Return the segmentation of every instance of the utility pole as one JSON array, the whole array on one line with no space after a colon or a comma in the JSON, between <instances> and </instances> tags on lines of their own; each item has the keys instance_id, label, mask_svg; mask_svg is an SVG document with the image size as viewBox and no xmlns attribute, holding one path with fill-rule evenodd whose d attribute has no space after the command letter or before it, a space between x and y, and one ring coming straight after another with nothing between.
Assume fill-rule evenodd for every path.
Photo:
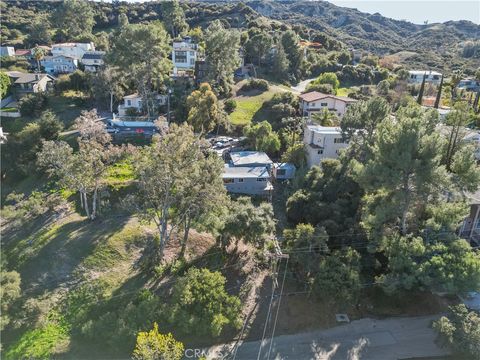
<instances>
[{"instance_id":1,"label":"utility pole","mask_svg":"<svg viewBox=\"0 0 480 360\"><path fill-rule=\"evenodd\" d=\"M169 126L170 122L170 98L172 91L169 87L168 91L167 106L167 123Z\"/></svg>"}]
</instances>

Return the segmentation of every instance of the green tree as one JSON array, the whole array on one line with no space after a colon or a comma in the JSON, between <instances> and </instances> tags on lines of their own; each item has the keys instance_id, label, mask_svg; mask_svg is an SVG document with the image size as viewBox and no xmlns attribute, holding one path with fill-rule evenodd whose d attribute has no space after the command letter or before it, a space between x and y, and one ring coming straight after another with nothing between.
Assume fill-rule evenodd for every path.
<instances>
[{"instance_id":1,"label":"green tree","mask_svg":"<svg viewBox=\"0 0 480 360\"><path fill-rule=\"evenodd\" d=\"M40 92L39 93L29 94L23 97L18 103L18 107L22 116L30 116L39 115L46 106L48 101L46 95Z\"/></svg>"},{"instance_id":2,"label":"green tree","mask_svg":"<svg viewBox=\"0 0 480 360\"><path fill-rule=\"evenodd\" d=\"M209 191L223 193L218 180L213 180L216 178L221 179L222 168L218 162L209 162L204 151L205 144L195 136L192 128L186 124L179 126L173 124L162 138L155 138L151 145L145 148L138 154L134 163L134 167L138 180L139 191L134 196L135 209L143 219L154 222L157 228L159 236L154 241L149 265L157 265L163 258L165 246L169 243L172 235L184 221L190 219L203 210L192 208L199 205L199 197L213 195ZM191 208L185 205L193 197L195 198ZM211 173L207 176L203 176L207 171ZM193 192L192 186L196 187Z\"/></svg>"},{"instance_id":3,"label":"green tree","mask_svg":"<svg viewBox=\"0 0 480 360\"><path fill-rule=\"evenodd\" d=\"M278 134L272 130L272 126L267 121L263 121L259 123L254 125L249 125L244 128L244 135L246 136L249 143L255 150L259 151L263 151L271 154L277 152L280 148L280 140Z\"/></svg>"},{"instance_id":4,"label":"green tree","mask_svg":"<svg viewBox=\"0 0 480 360\"><path fill-rule=\"evenodd\" d=\"M256 59L258 67L265 62L273 45L273 39L269 34L264 32L260 32L249 39L245 45L246 51L250 59Z\"/></svg>"},{"instance_id":5,"label":"green tree","mask_svg":"<svg viewBox=\"0 0 480 360\"><path fill-rule=\"evenodd\" d=\"M187 105L189 109L187 121L200 136L204 135L212 131L217 124L218 126L220 119L220 111L218 101L216 96L208 83L201 83L199 89L192 92L187 99Z\"/></svg>"},{"instance_id":6,"label":"green tree","mask_svg":"<svg viewBox=\"0 0 480 360\"><path fill-rule=\"evenodd\" d=\"M278 43L276 47L276 51L274 55L273 60L271 72L275 75L276 78L280 80L284 80L288 79L288 75L289 69L290 64L285 51L282 44Z\"/></svg>"},{"instance_id":7,"label":"green tree","mask_svg":"<svg viewBox=\"0 0 480 360\"><path fill-rule=\"evenodd\" d=\"M88 2L77 0L66 0L61 2L52 16L52 22L58 30L57 32L61 39L70 41L86 35L91 35L93 27L95 23L93 10Z\"/></svg>"},{"instance_id":8,"label":"green tree","mask_svg":"<svg viewBox=\"0 0 480 360\"><path fill-rule=\"evenodd\" d=\"M316 113L312 114L311 118L312 122L318 124L322 126L329 127L338 126L340 122L340 121L336 113L325 108L320 111Z\"/></svg>"},{"instance_id":9,"label":"green tree","mask_svg":"<svg viewBox=\"0 0 480 360\"><path fill-rule=\"evenodd\" d=\"M40 134L43 139L48 140L54 140L58 139L60 133L63 129L63 123L61 123L55 114L52 111L48 110L43 112L41 116L39 122L38 120Z\"/></svg>"},{"instance_id":10,"label":"green tree","mask_svg":"<svg viewBox=\"0 0 480 360\"><path fill-rule=\"evenodd\" d=\"M297 143L288 147L284 153L282 155L282 159L281 157L282 162L286 162L294 164L297 168L301 168L305 166L306 164L306 153L305 148L303 143Z\"/></svg>"},{"instance_id":11,"label":"green tree","mask_svg":"<svg viewBox=\"0 0 480 360\"><path fill-rule=\"evenodd\" d=\"M158 90L164 85L164 81L168 76L171 66L171 62L168 58L170 50L169 37L160 22L155 21L147 24L128 24L121 28L118 34L112 39L111 48L106 57L106 62L111 65L117 67L119 72L124 76L126 80L135 85L142 97L144 106L151 117L155 112L155 107L154 90Z\"/></svg>"},{"instance_id":12,"label":"green tree","mask_svg":"<svg viewBox=\"0 0 480 360\"><path fill-rule=\"evenodd\" d=\"M283 33L281 38L281 42L286 54L287 58L289 62L289 73L293 76L294 80L300 80L302 61L303 63L303 52L300 46L300 40L297 34L292 30L288 30Z\"/></svg>"},{"instance_id":13,"label":"green tree","mask_svg":"<svg viewBox=\"0 0 480 360\"><path fill-rule=\"evenodd\" d=\"M50 24L49 20L46 18L35 20L29 27L28 41L31 46L34 46L39 44L44 45L48 45L51 43Z\"/></svg>"},{"instance_id":14,"label":"green tree","mask_svg":"<svg viewBox=\"0 0 480 360\"><path fill-rule=\"evenodd\" d=\"M448 131L446 148L444 158L443 156L442 162L450 171L452 164L455 153L462 147L462 140L467 133L466 125L468 125L470 121L470 109L468 103L464 102L459 102L454 105L454 109L447 116L445 121Z\"/></svg>"},{"instance_id":15,"label":"green tree","mask_svg":"<svg viewBox=\"0 0 480 360\"><path fill-rule=\"evenodd\" d=\"M429 195L441 190L444 185L447 176L444 168L440 166L441 155L438 150L443 147L443 141L435 130L436 120L434 110L426 112L417 106L411 106L400 110L397 114L397 121L383 121L377 128L374 135L374 143L371 157L363 167L359 165L358 174L358 180L366 192L364 199L367 209L364 217L365 225L372 230L379 230L388 224L399 227L402 234L406 235L417 218L415 211L427 199Z\"/></svg>"},{"instance_id":16,"label":"green tree","mask_svg":"<svg viewBox=\"0 0 480 360\"><path fill-rule=\"evenodd\" d=\"M476 312L472 311L469 312L465 305L461 304L449 307L448 316L443 316L438 320L433 323L433 329L438 332L440 339L444 344L453 349L455 353L467 359L477 360L480 359L480 317Z\"/></svg>"},{"instance_id":17,"label":"green tree","mask_svg":"<svg viewBox=\"0 0 480 360\"><path fill-rule=\"evenodd\" d=\"M0 74L0 99L1 99L5 98L8 93L9 95L11 84L11 82L9 77L5 72L1 71Z\"/></svg>"},{"instance_id":18,"label":"green tree","mask_svg":"<svg viewBox=\"0 0 480 360\"><path fill-rule=\"evenodd\" d=\"M107 103L111 113L113 111L114 101L121 99L125 92L124 89L124 81L121 74L117 68L107 65L99 70L93 81L94 86L93 87L94 96L96 97L97 101L101 101Z\"/></svg>"},{"instance_id":19,"label":"green tree","mask_svg":"<svg viewBox=\"0 0 480 360\"><path fill-rule=\"evenodd\" d=\"M46 51L44 48L37 46L32 50L32 54L37 63L37 71L40 72L41 72L40 62L44 57L46 53Z\"/></svg>"},{"instance_id":20,"label":"green tree","mask_svg":"<svg viewBox=\"0 0 480 360\"><path fill-rule=\"evenodd\" d=\"M163 2L162 7L163 12L162 17L166 27L170 34L174 38L180 36L188 31L188 24L186 23L184 11L177 0Z\"/></svg>"},{"instance_id":21,"label":"green tree","mask_svg":"<svg viewBox=\"0 0 480 360\"><path fill-rule=\"evenodd\" d=\"M0 330L4 330L5 327L9 324L10 320L8 314L8 310L10 306L16 299L20 297L21 291L20 285L21 281L20 276L16 271L7 272L2 270L0 273L0 291L1 307L0 326Z\"/></svg>"},{"instance_id":22,"label":"green tree","mask_svg":"<svg viewBox=\"0 0 480 360\"><path fill-rule=\"evenodd\" d=\"M331 72L327 72L322 74L309 84L307 91L310 87L314 87L319 85L326 84L331 85L333 89L335 94L340 85L340 83L338 79L336 74Z\"/></svg>"},{"instance_id":23,"label":"green tree","mask_svg":"<svg viewBox=\"0 0 480 360\"><path fill-rule=\"evenodd\" d=\"M159 332L156 321L153 325L153 329L147 332L138 332L135 348L133 352L133 359L138 360L182 360L184 353L184 345L180 342L174 339L173 335L169 333L165 335Z\"/></svg>"},{"instance_id":24,"label":"green tree","mask_svg":"<svg viewBox=\"0 0 480 360\"><path fill-rule=\"evenodd\" d=\"M108 166L114 161L117 154L115 147L109 146L111 138L102 123L98 121L98 116L95 110L88 112L84 111L76 121L76 125L80 135L78 139L79 151L75 153L70 145L63 141L44 141L41 151L37 154L38 164L46 169L48 174L57 177L60 187L65 187L79 192L81 206L89 219L94 220L100 207L99 192L102 186L102 176L106 171Z\"/></svg>"},{"instance_id":25,"label":"green tree","mask_svg":"<svg viewBox=\"0 0 480 360\"><path fill-rule=\"evenodd\" d=\"M440 84L439 84L437 92L436 99L434 104L434 108L438 109L440 105L441 101L442 92L443 82L444 78L443 75L442 75Z\"/></svg>"},{"instance_id":26,"label":"green tree","mask_svg":"<svg viewBox=\"0 0 480 360\"><path fill-rule=\"evenodd\" d=\"M240 64L239 50L240 36L238 32L234 30L226 30L220 20L214 20L208 27L205 33L205 57L208 64L207 77L209 81L219 93L225 95L230 93L233 83L233 75L235 70Z\"/></svg>"},{"instance_id":27,"label":"green tree","mask_svg":"<svg viewBox=\"0 0 480 360\"><path fill-rule=\"evenodd\" d=\"M314 278L312 288L313 292L318 296L336 304L340 303L347 304L356 302L361 288L360 273L360 256L357 251L351 248L344 250L333 251L331 255L325 256L321 261L317 272Z\"/></svg>"},{"instance_id":28,"label":"green tree","mask_svg":"<svg viewBox=\"0 0 480 360\"><path fill-rule=\"evenodd\" d=\"M259 206L255 206L248 197L239 197L236 201L232 201L229 206L227 214L225 218L223 228L221 232L221 242L224 247L235 238L236 244L240 239L247 243L251 243L261 248L268 236L273 232L275 224L272 205L263 201Z\"/></svg>"},{"instance_id":29,"label":"green tree","mask_svg":"<svg viewBox=\"0 0 480 360\"><path fill-rule=\"evenodd\" d=\"M191 334L219 336L226 326L231 326L238 329L241 325L239 318L241 306L240 300L235 296L229 296L225 289L226 278L219 272L212 272L207 269L190 268L184 277L179 279L173 290L170 314L170 318L185 334Z\"/></svg>"},{"instance_id":30,"label":"green tree","mask_svg":"<svg viewBox=\"0 0 480 360\"><path fill-rule=\"evenodd\" d=\"M362 161L366 159L371 150L374 140L375 129L388 118L390 112L390 108L387 102L383 98L375 97L366 101L359 101L349 106L340 124L344 136L349 140L350 148L356 158Z\"/></svg>"},{"instance_id":31,"label":"green tree","mask_svg":"<svg viewBox=\"0 0 480 360\"><path fill-rule=\"evenodd\" d=\"M417 99L417 103L420 105L422 105L422 101L424 93L425 88L425 84L427 75L426 72L423 76L423 78L418 95Z\"/></svg>"}]
</instances>

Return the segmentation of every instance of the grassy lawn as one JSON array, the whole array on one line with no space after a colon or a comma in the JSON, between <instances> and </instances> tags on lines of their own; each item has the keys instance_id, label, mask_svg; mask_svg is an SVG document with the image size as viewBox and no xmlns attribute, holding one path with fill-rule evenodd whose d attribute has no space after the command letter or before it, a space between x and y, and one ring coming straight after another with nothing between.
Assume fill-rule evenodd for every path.
<instances>
[{"instance_id":1,"label":"grassy lawn","mask_svg":"<svg viewBox=\"0 0 480 360\"><path fill-rule=\"evenodd\" d=\"M233 98L237 103L237 107L234 112L230 115L231 123L234 125L240 125L242 126L247 125L252 122L252 120L257 112L261 109L264 102L270 100L277 91L271 89L267 91L257 95L249 96L244 95Z\"/></svg>"}]
</instances>

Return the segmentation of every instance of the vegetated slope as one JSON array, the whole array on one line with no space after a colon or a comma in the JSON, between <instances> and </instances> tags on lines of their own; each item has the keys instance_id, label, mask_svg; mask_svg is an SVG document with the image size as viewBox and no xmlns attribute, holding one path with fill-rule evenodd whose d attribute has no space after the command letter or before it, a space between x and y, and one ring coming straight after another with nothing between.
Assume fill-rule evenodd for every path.
<instances>
[{"instance_id":1,"label":"vegetated slope","mask_svg":"<svg viewBox=\"0 0 480 360\"><path fill-rule=\"evenodd\" d=\"M363 13L355 9L340 7L324 1L259 1L255 0L247 3L252 9L265 16L292 24L302 24L311 28L320 30L354 48L365 50L378 54L393 53L404 50L408 50L423 53L433 53L442 57L434 62L438 67L445 65L438 62L454 57L460 57L464 42L472 40L480 40L480 26L468 21L451 21L443 23L420 25L388 18L377 13L373 14ZM470 61L464 58L464 62Z\"/></svg>"}]
</instances>

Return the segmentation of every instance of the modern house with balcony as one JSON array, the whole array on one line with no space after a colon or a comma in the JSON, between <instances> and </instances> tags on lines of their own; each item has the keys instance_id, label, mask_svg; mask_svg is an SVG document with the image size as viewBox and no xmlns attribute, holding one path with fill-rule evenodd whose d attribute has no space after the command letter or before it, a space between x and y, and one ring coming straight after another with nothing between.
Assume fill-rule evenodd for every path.
<instances>
[{"instance_id":1,"label":"modern house with balcony","mask_svg":"<svg viewBox=\"0 0 480 360\"><path fill-rule=\"evenodd\" d=\"M348 146L348 143L344 137L340 128L336 127L325 127L318 125L306 125L304 131L304 137L303 141L305 146L305 150L307 155L307 164L309 168L315 165L319 165L324 159L336 159L342 150Z\"/></svg>"},{"instance_id":2,"label":"modern house with balcony","mask_svg":"<svg viewBox=\"0 0 480 360\"><path fill-rule=\"evenodd\" d=\"M62 55L55 55L51 56L46 56L40 61L40 65L44 68L46 73L54 75L63 74L68 74L73 72L78 69L78 60L74 57Z\"/></svg>"},{"instance_id":3,"label":"modern house with balcony","mask_svg":"<svg viewBox=\"0 0 480 360\"><path fill-rule=\"evenodd\" d=\"M346 110L350 104L355 103L357 100L350 98L321 93L316 91L305 93L299 96L300 102L300 108L302 115L310 118L311 114L322 111L323 109L327 109L335 114L341 118L345 114Z\"/></svg>"},{"instance_id":4,"label":"modern house with balcony","mask_svg":"<svg viewBox=\"0 0 480 360\"><path fill-rule=\"evenodd\" d=\"M173 41L172 60L174 68L174 74L179 70L195 70L195 63L197 59L197 55L198 45L193 42L190 37L185 37L180 41Z\"/></svg>"}]
</instances>

